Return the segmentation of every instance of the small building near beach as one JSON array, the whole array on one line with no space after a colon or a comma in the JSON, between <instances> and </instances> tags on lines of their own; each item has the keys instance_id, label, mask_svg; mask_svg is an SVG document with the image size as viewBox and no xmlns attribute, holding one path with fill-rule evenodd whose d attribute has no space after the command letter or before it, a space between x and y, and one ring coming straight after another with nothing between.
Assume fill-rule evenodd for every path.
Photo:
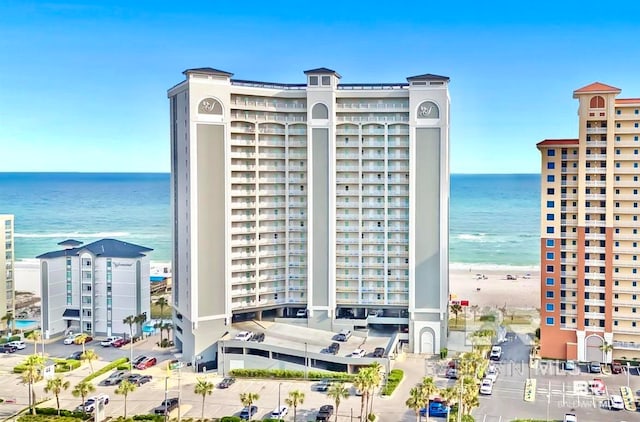
<instances>
[{"instance_id":1,"label":"small building near beach","mask_svg":"<svg viewBox=\"0 0 640 422\"><path fill-rule=\"evenodd\" d=\"M129 326L123 323L123 319L130 315L150 315L150 261L147 253L153 249L114 239L103 239L85 245L81 242L71 239L58 243L63 249L46 253L37 257L40 262L40 277L42 296L42 329L52 336L64 334L68 332L83 332L91 335L108 336L119 334L130 335Z\"/></svg>"}]
</instances>

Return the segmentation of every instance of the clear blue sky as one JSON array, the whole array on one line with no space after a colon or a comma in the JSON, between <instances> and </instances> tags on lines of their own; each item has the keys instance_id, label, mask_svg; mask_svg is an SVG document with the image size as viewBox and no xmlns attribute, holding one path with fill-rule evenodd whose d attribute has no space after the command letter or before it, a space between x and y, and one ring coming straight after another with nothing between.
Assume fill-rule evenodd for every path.
<instances>
[{"instance_id":1,"label":"clear blue sky","mask_svg":"<svg viewBox=\"0 0 640 422\"><path fill-rule=\"evenodd\" d=\"M640 97L640 2L628 0L614 2L590 1L485 2L445 1L404 2L198 1L171 2L153 1L58 1L0 0L0 171L169 171L168 108L167 89L183 79L183 69L208 66L232 72L235 78L279 82L304 83L303 70L324 66L340 72L343 82L404 82L406 77L427 72L451 77L451 170L455 173L539 173L539 156L534 144L544 138L576 137L577 131L577 102L571 98L573 90L597 80L621 88L623 97Z\"/></svg>"}]
</instances>

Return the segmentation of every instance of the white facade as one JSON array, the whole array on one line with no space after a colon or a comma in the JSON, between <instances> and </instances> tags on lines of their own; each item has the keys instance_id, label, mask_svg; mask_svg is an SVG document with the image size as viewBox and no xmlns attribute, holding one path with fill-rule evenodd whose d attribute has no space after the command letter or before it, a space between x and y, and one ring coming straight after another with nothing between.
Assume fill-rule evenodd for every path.
<instances>
[{"instance_id":1,"label":"white facade","mask_svg":"<svg viewBox=\"0 0 640 422\"><path fill-rule=\"evenodd\" d=\"M14 273L14 215L0 215L0 266L1 270L0 277L0 317L12 312L15 317L15 296Z\"/></svg>"},{"instance_id":2,"label":"white facade","mask_svg":"<svg viewBox=\"0 0 640 422\"><path fill-rule=\"evenodd\" d=\"M88 245L40 255L40 276L42 287L42 312L43 330L51 336L71 331L103 336L129 334L129 325L123 323L123 319L131 315L135 316L145 314L150 320L150 259L142 253L151 249L144 248L134 253L95 254L102 249L99 241ZM137 327L133 325L134 336L137 332ZM140 248L135 245L124 244L135 248ZM112 240L108 242L125 243ZM109 253L109 245L105 250Z\"/></svg>"},{"instance_id":3,"label":"white facade","mask_svg":"<svg viewBox=\"0 0 640 422\"><path fill-rule=\"evenodd\" d=\"M175 336L185 356L213 359L214 345L236 315L256 312L255 317L295 315L296 310L308 308L308 326L331 330L348 315L363 320L370 311L384 309L385 314L376 323L400 324L408 327L410 350L419 353L436 353L445 343L448 303L449 104L448 77L425 75L408 78L408 83L386 84L340 84L340 74L325 68L306 71L307 84L277 84L230 79L232 74L209 68L186 70L186 80L170 89L174 240L173 291Z\"/></svg>"}]
</instances>

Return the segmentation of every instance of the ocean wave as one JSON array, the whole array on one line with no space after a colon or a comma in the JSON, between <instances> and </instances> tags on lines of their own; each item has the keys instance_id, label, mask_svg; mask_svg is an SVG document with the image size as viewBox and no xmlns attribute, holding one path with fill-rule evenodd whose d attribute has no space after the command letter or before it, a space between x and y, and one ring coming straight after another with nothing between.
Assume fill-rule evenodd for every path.
<instances>
[{"instance_id":1,"label":"ocean wave","mask_svg":"<svg viewBox=\"0 0 640 422\"><path fill-rule=\"evenodd\" d=\"M487 242L488 240L486 237L486 233L480 233L468 234L464 233L456 236L457 239L475 242Z\"/></svg>"},{"instance_id":2,"label":"ocean wave","mask_svg":"<svg viewBox=\"0 0 640 422\"><path fill-rule=\"evenodd\" d=\"M126 237L132 235L127 232L105 232L87 233L71 232L69 233L14 233L14 238L58 238L62 239L81 238L103 238Z\"/></svg>"},{"instance_id":3,"label":"ocean wave","mask_svg":"<svg viewBox=\"0 0 640 422\"><path fill-rule=\"evenodd\" d=\"M504 271L507 273L540 271L540 266L536 265L508 265L500 264L478 263L449 262L449 269L460 270L470 270L471 272L486 271Z\"/></svg>"}]
</instances>

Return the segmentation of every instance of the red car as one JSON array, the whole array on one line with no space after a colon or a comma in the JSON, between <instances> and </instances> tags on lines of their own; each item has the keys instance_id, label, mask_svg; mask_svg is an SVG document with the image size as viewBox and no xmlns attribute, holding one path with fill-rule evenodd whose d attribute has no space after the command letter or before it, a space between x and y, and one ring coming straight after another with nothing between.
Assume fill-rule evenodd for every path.
<instances>
[{"instance_id":1,"label":"red car","mask_svg":"<svg viewBox=\"0 0 640 422\"><path fill-rule=\"evenodd\" d=\"M151 357L144 360L138 364L136 365L136 369L141 370L143 370L151 367L157 364L157 360L155 357Z\"/></svg>"},{"instance_id":2,"label":"red car","mask_svg":"<svg viewBox=\"0 0 640 422\"><path fill-rule=\"evenodd\" d=\"M112 342L110 346L118 348L130 343L130 339L129 339L121 338L123 339L118 339Z\"/></svg>"}]
</instances>

